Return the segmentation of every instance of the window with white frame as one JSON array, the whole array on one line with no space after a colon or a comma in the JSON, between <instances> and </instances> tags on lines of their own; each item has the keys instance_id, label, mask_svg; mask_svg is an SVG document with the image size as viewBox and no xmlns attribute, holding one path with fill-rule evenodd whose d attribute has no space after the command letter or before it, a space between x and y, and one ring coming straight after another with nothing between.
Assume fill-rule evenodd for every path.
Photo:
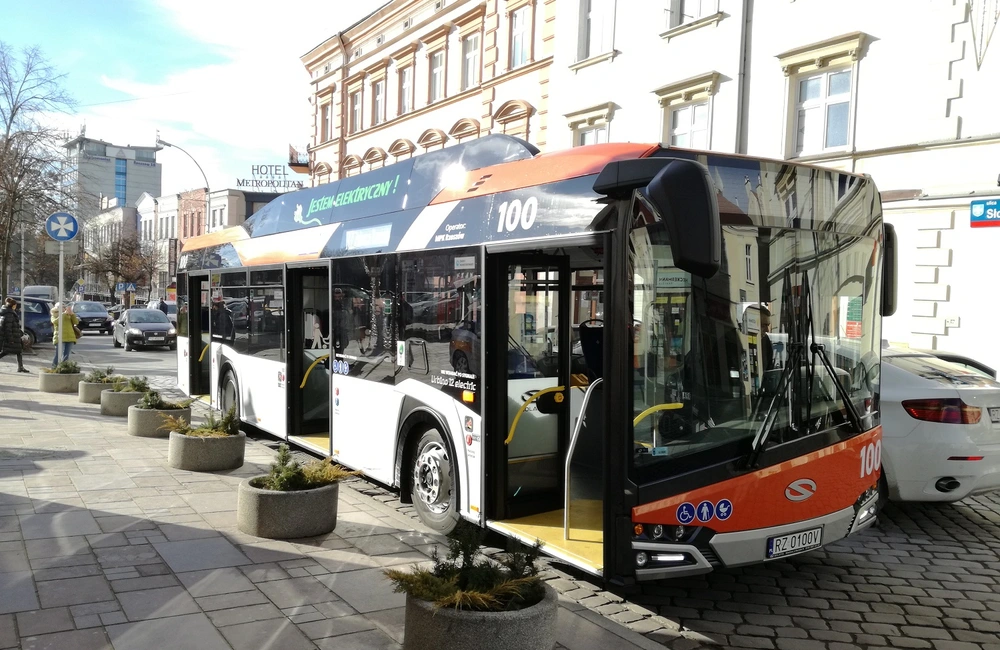
<instances>
[{"instance_id":1,"label":"window with white frame","mask_svg":"<svg viewBox=\"0 0 1000 650\"><path fill-rule=\"evenodd\" d=\"M748 243L745 247L745 260L746 282L751 284L753 281L753 267L752 246Z\"/></svg>"},{"instance_id":2,"label":"window with white frame","mask_svg":"<svg viewBox=\"0 0 1000 650\"><path fill-rule=\"evenodd\" d=\"M358 133L362 128L362 90L358 90L350 94L350 108L351 112L350 125L350 129L351 133Z\"/></svg>"},{"instance_id":3,"label":"window with white frame","mask_svg":"<svg viewBox=\"0 0 1000 650\"><path fill-rule=\"evenodd\" d=\"M445 54L443 50L431 54L430 67L430 81L429 102L432 103L440 100L445 97Z\"/></svg>"},{"instance_id":4,"label":"window with white frame","mask_svg":"<svg viewBox=\"0 0 1000 650\"><path fill-rule=\"evenodd\" d=\"M462 91L466 90L475 86L479 83L479 73L480 67L479 63L480 43L479 33L468 35L462 42L463 61L462 76Z\"/></svg>"},{"instance_id":5,"label":"window with white frame","mask_svg":"<svg viewBox=\"0 0 1000 650\"><path fill-rule=\"evenodd\" d=\"M852 69L842 68L802 74L795 81L795 144L795 153L799 155L826 151L848 145L852 89Z\"/></svg>"},{"instance_id":6,"label":"window with white frame","mask_svg":"<svg viewBox=\"0 0 1000 650\"><path fill-rule=\"evenodd\" d=\"M709 115L709 101L704 101L671 108L670 113L670 145L680 147L698 149L708 149Z\"/></svg>"},{"instance_id":7,"label":"window with white frame","mask_svg":"<svg viewBox=\"0 0 1000 650\"><path fill-rule=\"evenodd\" d=\"M574 146L581 146L604 143L607 143L607 124L591 126L576 129Z\"/></svg>"},{"instance_id":8,"label":"window with white frame","mask_svg":"<svg viewBox=\"0 0 1000 650\"><path fill-rule=\"evenodd\" d=\"M331 115L331 103L325 103L321 109L321 142L326 142L330 140L332 136L331 122L332 118Z\"/></svg>"},{"instance_id":9,"label":"window with white frame","mask_svg":"<svg viewBox=\"0 0 1000 650\"><path fill-rule=\"evenodd\" d=\"M719 9L719 0L666 0L667 29L678 27L718 13Z\"/></svg>"},{"instance_id":10,"label":"window with white frame","mask_svg":"<svg viewBox=\"0 0 1000 650\"><path fill-rule=\"evenodd\" d=\"M399 115L409 113L413 108L412 101L413 65L409 65L401 70L399 74Z\"/></svg>"},{"instance_id":11,"label":"window with white frame","mask_svg":"<svg viewBox=\"0 0 1000 650\"><path fill-rule=\"evenodd\" d=\"M578 60L582 61L612 51L614 44L614 26L615 22L614 9L614 0L580 0L580 26Z\"/></svg>"},{"instance_id":12,"label":"window with white frame","mask_svg":"<svg viewBox=\"0 0 1000 650\"><path fill-rule=\"evenodd\" d=\"M510 42L511 46L510 57L510 70L519 67L529 62L530 54L530 18L528 6L523 6L512 12L510 18Z\"/></svg>"},{"instance_id":13,"label":"window with white frame","mask_svg":"<svg viewBox=\"0 0 1000 650\"><path fill-rule=\"evenodd\" d=\"M373 117L372 121L373 125L378 125L386 121L385 80L378 80L373 85Z\"/></svg>"}]
</instances>

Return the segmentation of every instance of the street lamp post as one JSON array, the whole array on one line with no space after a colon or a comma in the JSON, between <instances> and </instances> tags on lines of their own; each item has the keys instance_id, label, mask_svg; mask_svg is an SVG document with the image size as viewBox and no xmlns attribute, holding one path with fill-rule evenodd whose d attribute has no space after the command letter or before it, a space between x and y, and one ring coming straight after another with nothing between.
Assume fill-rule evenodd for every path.
<instances>
[{"instance_id":1,"label":"street lamp post","mask_svg":"<svg viewBox=\"0 0 1000 650\"><path fill-rule=\"evenodd\" d=\"M209 184L206 175L198 163L193 157L193 156L181 147L162 140L157 135L156 143L157 145L176 148L186 154L194 163L201 173L205 182L206 192L206 205L204 234L205 232L207 234L209 227L209 217L211 209L211 201Z\"/></svg>"}]
</instances>

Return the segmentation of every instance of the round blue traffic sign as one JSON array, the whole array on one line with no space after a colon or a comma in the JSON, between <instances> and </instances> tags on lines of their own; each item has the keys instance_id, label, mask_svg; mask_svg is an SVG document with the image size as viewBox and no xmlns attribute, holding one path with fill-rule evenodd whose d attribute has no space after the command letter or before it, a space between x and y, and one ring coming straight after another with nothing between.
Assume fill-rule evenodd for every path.
<instances>
[{"instance_id":1,"label":"round blue traffic sign","mask_svg":"<svg viewBox=\"0 0 1000 650\"><path fill-rule=\"evenodd\" d=\"M64 212L58 212L51 215L46 219L45 226L46 233L53 239L60 242L69 241L75 238L78 233L78 220L71 214Z\"/></svg>"},{"instance_id":2,"label":"round blue traffic sign","mask_svg":"<svg viewBox=\"0 0 1000 650\"><path fill-rule=\"evenodd\" d=\"M715 513L715 506L711 501L705 500L699 504L696 511L698 520L703 523L709 522L713 517Z\"/></svg>"},{"instance_id":3,"label":"round blue traffic sign","mask_svg":"<svg viewBox=\"0 0 1000 650\"><path fill-rule=\"evenodd\" d=\"M691 503L686 502L678 506L676 513L677 520L684 525L691 523L695 517L695 508Z\"/></svg>"}]
</instances>

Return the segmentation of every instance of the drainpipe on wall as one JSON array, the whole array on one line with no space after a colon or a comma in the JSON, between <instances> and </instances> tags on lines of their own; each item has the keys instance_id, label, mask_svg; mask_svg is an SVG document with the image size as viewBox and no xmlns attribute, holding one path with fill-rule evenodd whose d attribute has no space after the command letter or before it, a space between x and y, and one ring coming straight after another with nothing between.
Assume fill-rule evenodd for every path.
<instances>
[{"instance_id":1,"label":"drainpipe on wall","mask_svg":"<svg viewBox=\"0 0 1000 650\"><path fill-rule=\"evenodd\" d=\"M341 178L341 171L340 162L345 157L346 153L345 136L347 132L347 104L346 89L344 86L344 82L347 76L347 67L348 61L346 51L346 46L343 37L343 32L338 32L337 37L341 47L342 55L342 73L339 81L341 86L340 131L340 136L338 146L338 158L336 162L337 168L336 167L337 179ZM331 102L331 111L332 109L332 100Z\"/></svg>"},{"instance_id":2,"label":"drainpipe on wall","mask_svg":"<svg viewBox=\"0 0 1000 650\"><path fill-rule=\"evenodd\" d=\"M754 0L743 0L743 20L741 28L740 47L740 59L737 90L737 118L734 149L734 153L743 154L747 153L746 130L748 95L747 88L749 84L749 65L752 47L751 40L751 25Z\"/></svg>"}]
</instances>

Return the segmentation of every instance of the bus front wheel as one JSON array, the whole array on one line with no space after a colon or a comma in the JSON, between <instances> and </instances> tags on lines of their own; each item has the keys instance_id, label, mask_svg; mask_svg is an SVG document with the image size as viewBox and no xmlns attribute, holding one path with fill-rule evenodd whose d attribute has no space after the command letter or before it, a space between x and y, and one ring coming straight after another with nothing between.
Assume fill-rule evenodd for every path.
<instances>
[{"instance_id":1,"label":"bus front wheel","mask_svg":"<svg viewBox=\"0 0 1000 650\"><path fill-rule=\"evenodd\" d=\"M231 408L235 408L235 414L238 421L240 417L239 393L238 384L235 375L232 370L227 370L224 375L220 387L220 404L222 413L226 414Z\"/></svg>"},{"instance_id":2,"label":"bus front wheel","mask_svg":"<svg viewBox=\"0 0 1000 650\"><path fill-rule=\"evenodd\" d=\"M431 428L424 431L420 436L415 447L412 459L412 470L411 493L413 503L422 522L439 533L448 534L453 530L458 521L456 474L447 444L437 429Z\"/></svg>"}]
</instances>

